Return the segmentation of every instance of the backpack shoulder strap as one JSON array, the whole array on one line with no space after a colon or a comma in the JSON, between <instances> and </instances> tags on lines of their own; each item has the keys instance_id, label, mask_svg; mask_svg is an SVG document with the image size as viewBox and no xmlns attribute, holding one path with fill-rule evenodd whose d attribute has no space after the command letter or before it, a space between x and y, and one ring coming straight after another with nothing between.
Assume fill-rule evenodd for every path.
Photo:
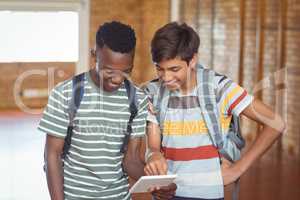
<instances>
[{"instance_id":1,"label":"backpack shoulder strap","mask_svg":"<svg viewBox=\"0 0 300 200\"><path fill-rule=\"evenodd\" d=\"M137 115L138 111L138 104L136 96L136 89L134 85L127 79L125 79L124 82L128 98L129 102L129 107L131 115L130 116L129 120L130 124L131 124L135 116Z\"/></svg>"},{"instance_id":2,"label":"backpack shoulder strap","mask_svg":"<svg viewBox=\"0 0 300 200\"><path fill-rule=\"evenodd\" d=\"M224 143L221 130L221 126L219 112L217 104L216 97L214 89L214 80L215 72L211 70L203 68L202 66L198 66L197 71L197 85L198 83L197 89L199 102L203 117L208 130L209 135L213 144L218 150L219 154L225 157L229 161L233 162L231 157L224 148Z\"/></svg>"},{"instance_id":3,"label":"backpack shoulder strap","mask_svg":"<svg viewBox=\"0 0 300 200\"><path fill-rule=\"evenodd\" d=\"M132 124L133 120L136 116L138 113L138 108L136 94L136 89L134 85L127 79L125 79L124 82L129 102L130 117L129 118L127 125L127 129L126 133L120 152L124 153L127 151L128 145L132 132Z\"/></svg>"},{"instance_id":4,"label":"backpack shoulder strap","mask_svg":"<svg viewBox=\"0 0 300 200\"><path fill-rule=\"evenodd\" d=\"M85 74L83 73L78 75L74 77L73 76L72 83L72 98L69 104L69 114L70 122L71 124L76 114L81 102L84 92L84 82Z\"/></svg>"},{"instance_id":5,"label":"backpack shoulder strap","mask_svg":"<svg viewBox=\"0 0 300 200\"><path fill-rule=\"evenodd\" d=\"M69 119L69 123L67 131L67 134L65 138L65 141L63 149L62 157L65 158L66 154L68 154L69 149L71 144L71 140L73 132L73 121L74 119L81 102L84 92L84 83L85 73L81 73L81 74L74 76L72 80L72 95L71 100L69 103L68 111Z\"/></svg>"},{"instance_id":6,"label":"backpack shoulder strap","mask_svg":"<svg viewBox=\"0 0 300 200\"><path fill-rule=\"evenodd\" d=\"M160 113L156 115L160 126L160 129L163 130L164 121L166 116L166 114L168 107L169 100L170 94L170 92L162 83L159 88L158 94L157 95L156 102L154 102L155 107L159 112Z\"/></svg>"},{"instance_id":7,"label":"backpack shoulder strap","mask_svg":"<svg viewBox=\"0 0 300 200\"><path fill-rule=\"evenodd\" d=\"M234 143L239 150L241 150L245 147L246 143L241 133L240 124L240 118L238 116L234 115L232 115L232 120L230 125L230 129L232 129L228 134L228 138L230 138Z\"/></svg>"},{"instance_id":8,"label":"backpack shoulder strap","mask_svg":"<svg viewBox=\"0 0 300 200\"><path fill-rule=\"evenodd\" d=\"M214 76L214 72L208 69L203 68L202 66L198 66L197 69L197 90L199 102L203 117L208 130L210 136L214 146L218 148L223 145L222 142L222 138L219 120L218 107L217 109L216 97L214 91L214 85L213 80Z\"/></svg>"},{"instance_id":9,"label":"backpack shoulder strap","mask_svg":"<svg viewBox=\"0 0 300 200\"><path fill-rule=\"evenodd\" d=\"M154 107L155 111L157 114L155 115L158 123L159 123L160 129L163 130L163 126L165 117L166 115L169 99L170 92L157 78L149 83L148 84L145 91L150 97Z\"/></svg>"}]
</instances>

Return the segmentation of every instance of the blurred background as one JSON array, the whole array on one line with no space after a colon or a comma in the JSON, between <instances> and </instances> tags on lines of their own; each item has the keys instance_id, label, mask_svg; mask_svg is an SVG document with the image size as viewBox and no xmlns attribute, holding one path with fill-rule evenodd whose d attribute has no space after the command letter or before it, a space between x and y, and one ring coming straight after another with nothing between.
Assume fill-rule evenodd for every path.
<instances>
[{"instance_id":1,"label":"blurred background","mask_svg":"<svg viewBox=\"0 0 300 200\"><path fill-rule=\"evenodd\" d=\"M22 200L49 199L45 178L42 170L43 158L44 135L36 130L43 108L46 104L49 92L58 82L68 79L73 75L87 70L93 66L88 50L95 46L95 32L102 23L113 20L117 20L130 25L135 29L137 36L137 47L132 78L138 86L156 77L155 69L151 61L150 50L150 41L155 31L165 24L171 21L185 22L193 27L200 35L201 43L199 54L199 62L205 66L230 77L282 115L287 123L287 129L282 137L241 179L241 187L240 200L256 199L295 200L300 199L300 114L300 102L297 98L300 93L300 0L103 0L0 0L0 166L0 200ZM255 123L243 118L243 133L247 141L247 146L251 145L259 128ZM149 194L134 195L134 200L150 199ZM226 187L226 199L230 199L231 187Z\"/></svg>"}]
</instances>

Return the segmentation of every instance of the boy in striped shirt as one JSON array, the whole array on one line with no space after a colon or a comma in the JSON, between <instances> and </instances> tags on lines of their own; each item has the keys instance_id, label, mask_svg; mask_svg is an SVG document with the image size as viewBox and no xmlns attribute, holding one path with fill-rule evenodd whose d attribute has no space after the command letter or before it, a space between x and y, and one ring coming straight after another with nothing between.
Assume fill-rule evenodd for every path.
<instances>
[{"instance_id":1,"label":"boy in striped shirt","mask_svg":"<svg viewBox=\"0 0 300 200\"><path fill-rule=\"evenodd\" d=\"M45 153L47 182L51 199L56 200L82 200L86 199L127 200L131 199L128 188L128 175L123 171L123 167L130 176L136 179L143 175L143 164L140 159L139 148L141 137L145 135L148 100L142 91L136 88L137 113L132 122L132 131L126 154L121 151L127 129L127 125L130 114L129 101L124 82L132 70L136 43L136 39L134 31L130 26L114 21L100 25L96 37L96 48L93 54L96 61L96 67L84 73L83 96L75 117L73 121L73 131L70 148L62 163L61 157L70 120L69 111L68 111L73 91L72 78L60 83L53 89L38 128L47 134L46 138Z\"/></svg>"},{"instance_id":2,"label":"boy in striped shirt","mask_svg":"<svg viewBox=\"0 0 300 200\"><path fill-rule=\"evenodd\" d=\"M281 118L260 101L254 98L250 95L241 87L225 76L215 73L213 82L220 119L221 133L226 134L229 127L232 116L244 115L249 118L259 123L263 126L254 143L241 159L234 163L224 160L220 165L220 156L215 146L213 145L203 118L198 100L197 87L200 83L197 82L198 51L200 40L196 32L190 27L185 24L169 23L158 30L155 34L151 44L152 59L156 66L159 79L157 84L162 84L166 89L170 91L168 100L166 113L163 120L163 129L161 134L155 110L148 117L148 127L147 131L149 152L146 158L147 164L144 170L147 175L155 175L171 173L179 175L176 181L177 188L174 200L185 199L196 200L217 199L219 200L224 198L224 186L232 183L238 179L274 142L284 130L285 125ZM158 199L164 194L157 192L153 193Z\"/></svg>"}]
</instances>

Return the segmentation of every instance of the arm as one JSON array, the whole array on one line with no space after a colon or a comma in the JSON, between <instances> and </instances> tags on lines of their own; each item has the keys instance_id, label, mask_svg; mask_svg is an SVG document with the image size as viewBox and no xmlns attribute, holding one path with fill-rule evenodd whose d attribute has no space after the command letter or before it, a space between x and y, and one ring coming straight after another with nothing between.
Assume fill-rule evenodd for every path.
<instances>
[{"instance_id":1,"label":"arm","mask_svg":"<svg viewBox=\"0 0 300 200\"><path fill-rule=\"evenodd\" d=\"M44 156L45 155L46 174L48 187L51 199L52 200L64 200L63 183L63 171L62 167L61 154L63 149L64 143L64 139L52 136L48 134L47 133Z\"/></svg>"},{"instance_id":2,"label":"arm","mask_svg":"<svg viewBox=\"0 0 300 200\"><path fill-rule=\"evenodd\" d=\"M152 122L148 122L147 127L147 136L148 148L148 152L145 159L147 164L144 169L146 175L163 175L167 174L167 163L160 150L161 150L161 136L160 129L158 125L158 124Z\"/></svg>"},{"instance_id":3,"label":"arm","mask_svg":"<svg viewBox=\"0 0 300 200\"><path fill-rule=\"evenodd\" d=\"M144 166L144 164L141 159L140 154L141 147L142 137L138 137L130 139L128 146L128 148L124 156L123 165L124 169L128 174L130 177L136 180L137 180L144 174L143 170Z\"/></svg>"},{"instance_id":4,"label":"arm","mask_svg":"<svg viewBox=\"0 0 300 200\"><path fill-rule=\"evenodd\" d=\"M167 174L167 170L168 168L166 160L160 150L161 150L161 136L160 129L157 123L149 122L147 126L147 136L148 148L149 152L147 158L146 157L147 164L144 169L146 175L162 175ZM155 198L155 199L162 200L166 200L171 199L174 197L177 187L176 183L171 183L171 184L165 187L157 188L150 188L150 191Z\"/></svg>"},{"instance_id":5,"label":"arm","mask_svg":"<svg viewBox=\"0 0 300 200\"><path fill-rule=\"evenodd\" d=\"M124 170L128 173L129 176L136 180L140 178L140 176L144 175L143 169L144 167L144 163L142 160L141 152L143 151L142 147L143 143L142 143L144 139L146 130L146 120L148 112L147 108L148 106L148 97L141 91L137 91L137 98L139 103L138 108L138 112L135 118L133 119L132 124L132 131L128 145L127 151L125 153L123 161L123 166Z\"/></svg>"},{"instance_id":6,"label":"arm","mask_svg":"<svg viewBox=\"0 0 300 200\"><path fill-rule=\"evenodd\" d=\"M245 108L241 114L257 122L262 125L262 130L258 133L254 142L247 152L233 165L229 165L228 162L225 162L225 165L222 165L222 170L224 185L230 184L240 177L244 173L248 170L250 166L268 150L275 141L281 134L285 129L285 124L280 116L276 114L268 107L259 100L254 100L249 106Z\"/></svg>"}]
</instances>

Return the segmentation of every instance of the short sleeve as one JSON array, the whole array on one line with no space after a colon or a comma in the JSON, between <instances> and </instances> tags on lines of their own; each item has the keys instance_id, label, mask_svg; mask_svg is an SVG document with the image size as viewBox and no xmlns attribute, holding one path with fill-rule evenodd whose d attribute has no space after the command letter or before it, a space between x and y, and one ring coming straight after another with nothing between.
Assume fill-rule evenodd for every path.
<instances>
[{"instance_id":1,"label":"short sleeve","mask_svg":"<svg viewBox=\"0 0 300 200\"><path fill-rule=\"evenodd\" d=\"M38 126L38 129L43 132L50 135L58 137L63 138L65 137L67 133L67 129L69 122L67 111L68 106L67 105L67 97L64 96L62 91L63 89L63 83L59 84L52 90L50 95L48 99L48 102L45 108L41 119Z\"/></svg>"},{"instance_id":2,"label":"short sleeve","mask_svg":"<svg viewBox=\"0 0 300 200\"><path fill-rule=\"evenodd\" d=\"M239 116L239 115L246 107L250 105L253 100L253 96L249 94L246 90L233 81L227 77L222 75L216 74L215 79L216 90L216 94L217 102L220 107L221 112L225 115L232 115Z\"/></svg>"}]
</instances>

